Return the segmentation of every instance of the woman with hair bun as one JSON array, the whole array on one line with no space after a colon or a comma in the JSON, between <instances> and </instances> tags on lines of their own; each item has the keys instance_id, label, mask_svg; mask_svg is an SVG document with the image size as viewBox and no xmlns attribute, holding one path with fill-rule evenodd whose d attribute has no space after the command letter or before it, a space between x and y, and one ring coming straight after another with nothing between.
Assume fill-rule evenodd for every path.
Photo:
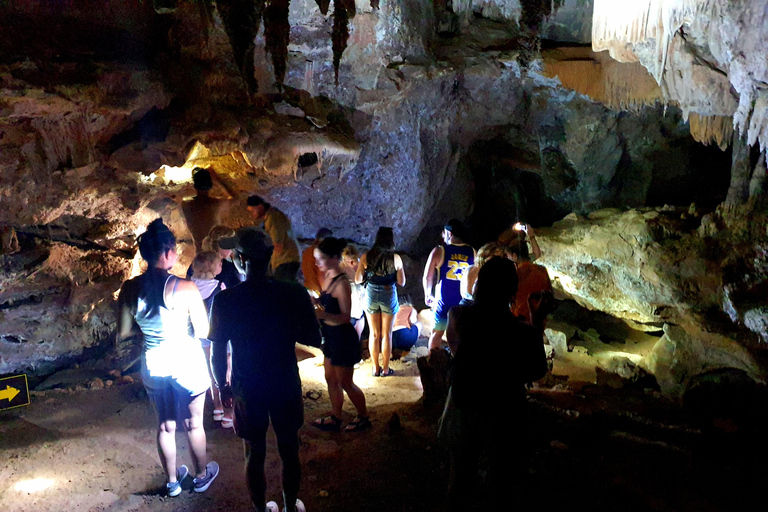
<instances>
[{"instance_id":1,"label":"woman with hair bun","mask_svg":"<svg viewBox=\"0 0 768 512\"><path fill-rule=\"evenodd\" d=\"M189 472L186 466L176 466L176 418L184 419L182 425L187 434L195 472L192 486L196 492L205 492L218 475L220 466L215 462L207 462L205 433L202 420L206 392L210 386L204 352L197 338L207 338L209 325L202 298L195 284L168 273L177 260L175 236L159 218L152 222L138 239L139 251L149 267L143 274L124 283L118 298L119 315L118 338L123 339L140 335L143 339L141 366L142 381L157 413L157 448L166 477L166 489L169 497L181 494L181 483ZM188 324L190 320L194 330L194 338L188 333Z\"/></svg>"},{"instance_id":2,"label":"woman with hair bun","mask_svg":"<svg viewBox=\"0 0 768 512\"><path fill-rule=\"evenodd\" d=\"M312 425L324 431L340 431L343 402L343 395L345 391L355 407L358 416L345 427L346 433L369 428L371 424L367 411L365 397L361 389L353 381L354 365L360 361L360 347L359 338L351 321L350 313L352 300L350 282L340 266L342 252L346 246L346 241L327 236L314 250L316 264L321 273L322 291L316 302L316 316L321 323L323 338L324 368L332 410L331 415L316 420Z\"/></svg>"}]
</instances>

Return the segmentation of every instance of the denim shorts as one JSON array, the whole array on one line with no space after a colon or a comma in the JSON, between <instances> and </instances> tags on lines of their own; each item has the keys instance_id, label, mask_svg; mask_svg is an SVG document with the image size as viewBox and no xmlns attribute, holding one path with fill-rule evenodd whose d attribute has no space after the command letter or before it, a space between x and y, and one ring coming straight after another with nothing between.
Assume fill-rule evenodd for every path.
<instances>
[{"instance_id":1,"label":"denim shorts","mask_svg":"<svg viewBox=\"0 0 768 512\"><path fill-rule=\"evenodd\" d=\"M372 314L382 313L392 315L396 314L399 309L399 305L395 285L379 285L368 283L366 287L364 302L365 311Z\"/></svg>"}]
</instances>

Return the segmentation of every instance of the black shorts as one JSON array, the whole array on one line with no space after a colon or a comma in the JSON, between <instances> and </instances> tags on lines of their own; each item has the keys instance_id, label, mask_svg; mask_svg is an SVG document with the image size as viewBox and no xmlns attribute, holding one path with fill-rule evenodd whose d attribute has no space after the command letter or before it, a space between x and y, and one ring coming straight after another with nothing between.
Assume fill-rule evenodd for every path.
<instances>
[{"instance_id":1,"label":"black shorts","mask_svg":"<svg viewBox=\"0 0 768 512\"><path fill-rule=\"evenodd\" d=\"M347 367L351 368L361 360L361 348L359 339L357 333L352 324L347 323L338 326L322 325L323 343L323 352L325 357L331 360L332 366Z\"/></svg>"},{"instance_id":2,"label":"black shorts","mask_svg":"<svg viewBox=\"0 0 768 512\"><path fill-rule=\"evenodd\" d=\"M236 396L234 401L235 429L238 436L249 441L264 441L271 420L273 428L280 439L284 436L295 435L304 422L304 411L301 390L290 394L278 393L267 396L252 394Z\"/></svg>"}]
</instances>

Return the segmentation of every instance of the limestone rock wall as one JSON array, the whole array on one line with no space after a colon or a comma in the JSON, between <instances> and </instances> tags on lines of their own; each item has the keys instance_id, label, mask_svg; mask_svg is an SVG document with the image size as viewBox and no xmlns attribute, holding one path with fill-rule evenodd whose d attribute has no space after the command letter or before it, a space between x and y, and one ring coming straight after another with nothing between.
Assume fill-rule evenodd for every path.
<instances>
[{"instance_id":1,"label":"limestone rock wall","mask_svg":"<svg viewBox=\"0 0 768 512\"><path fill-rule=\"evenodd\" d=\"M763 281L758 236L749 231L739 238L738 258L724 267L717 265L729 242L722 232L729 216L704 217L695 211L623 209L670 202L686 204L695 196L697 176L728 177L713 161L697 164L681 111L651 106L620 113L562 86L536 58L531 33L583 43L586 26L583 2L486 2L451 11L446 2L404 1L358 2L347 13L349 38L333 39L335 16L309 1L290 2L284 72L275 69L275 46L262 25L248 27L234 39L221 9L201 10L199 2L181 1L162 14L143 5L92 34L88 8L106 20L104 8L85 0L68 18L75 38L56 52L59 42L37 27L34 51L3 42L0 71L0 227L18 235L19 250L0 255L0 374L29 370L37 374L113 348L113 297L123 279L140 271L134 240L148 222L160 215L180 240L179 275L194 255L179 204L193 192L189 181L194 164L210 168L234 194L229 223L235 227L250 222L241 205L246 195L259 192L292 217L297 235L309 239L321 225L365 245L380 225L394 226L398 245L417 269L447 217L467 217L490 228L476 242L483 243L501 231L487 219L524 212L544 224L573 211L583 216L610 206L621 210L563 221L542 237L546 265L560 276L563 289L582 303L641 324L711 326L710 315L725 325L719 332L746 348L766 324L764 307L754 299ZM243 43L253 44L253 77L261 93L252 95L253 81L244 78ZM2 24L31 20L37 12L5 9ZM693 366L669 372L674 385L684 385L681 375L696 372ZM125 33L136 36L128 56L117 51ZM740 368L759 378L749 359L739 355ZM674 364L660 354L656 363L660 375ZM492 209L483 189L502 191ZM479 8L481 17L446 18ZM726 189L713 180L711 202ZM724 91L723 79L700 86ZM314 153L317 162L302 166L300 157ZM480 182L491 165L497 181ZM742 267L750 269L750 279L734 279ZM418 270L408 277L418 293ZM687 348L689 337L672 336ZM213 195L229 194L217 184Z\"/></svg>"}]
</instances>

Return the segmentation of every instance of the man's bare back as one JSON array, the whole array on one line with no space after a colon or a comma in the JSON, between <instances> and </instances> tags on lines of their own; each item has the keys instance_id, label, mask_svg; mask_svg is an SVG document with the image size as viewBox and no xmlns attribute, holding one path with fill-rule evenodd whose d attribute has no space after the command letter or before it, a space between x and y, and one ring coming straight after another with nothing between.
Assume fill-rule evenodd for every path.
<instances>
[{"instance_id":1,"label":"man's bare back","mask_svg":"<svg viewBox=\"0 0 768 512\"><path fill-rule=\"evenodd\" d=\"M182 210L187 223L188 228L192 235L197 252L202 250L202 241L206 237L213 226L222 224L221 220L228 207L230 200L213 198L206 195L200 195L190 198L186 198L182 204Z\"/></svg>"}]
</instances>

